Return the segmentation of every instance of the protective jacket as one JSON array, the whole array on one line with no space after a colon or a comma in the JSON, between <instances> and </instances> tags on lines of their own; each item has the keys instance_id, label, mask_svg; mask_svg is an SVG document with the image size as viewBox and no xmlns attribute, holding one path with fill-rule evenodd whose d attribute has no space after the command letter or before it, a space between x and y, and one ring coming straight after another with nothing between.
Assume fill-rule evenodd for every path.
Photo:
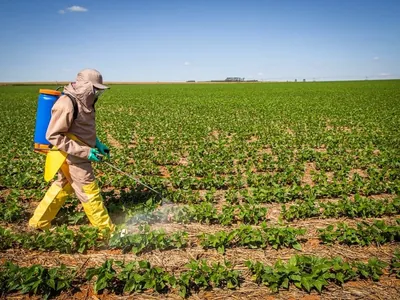
<instances>
[{"instance_id":1,"label":"protective jacket","mask_svg":"<svg viewBox=\"0 0 400 300\"><path fill-rule=\"evenodd\" d=\"M70 95L76 99L78 110L77 118L73 120L74 108L72 101L68 96L64 95L57 100L52 109L52 116L46 134L47 140L54 146L68 154L85 159L86 160L89 154L90 149L95 147L96 141L95 109L94 108L95 101L93 85L89 82L77 82L68 84L64 89L64 93ZM65 134L67 132L76 136L83 144L73 140Z\"/></svg>"}]
</instances>

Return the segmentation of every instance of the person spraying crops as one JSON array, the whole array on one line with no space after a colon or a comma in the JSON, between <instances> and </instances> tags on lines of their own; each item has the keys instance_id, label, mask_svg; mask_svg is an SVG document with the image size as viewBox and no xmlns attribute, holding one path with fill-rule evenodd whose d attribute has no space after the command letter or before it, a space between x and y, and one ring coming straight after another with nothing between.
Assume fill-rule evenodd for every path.
<instances>
[{"instance_id":1,"label":"person spraying crops","mask_svg":"<svg viewBox=\"0 0 400 300\"><path fill-rule=\"evenodd\" d=\"M75 193L82 204L84 210L91 224L101 230L115 231L115 227L110 218L107 210L103 203L100 189L96 180L92 166L92 162L102 162L102 156L109 156L110 149L100 141L96 134L95 111L95 104L102 93L110 87L103 85L103 77L96 69L84 69L78 73L76 81L65 86L63 91L51 107L51 114L49 122L46 126L44 144L47 142L45 172L44 176L46 181L51 181L57 174L57 178L52 184L39 204L29 222L29 226L38 229L50 229L51 223L64 203L68 195ZM42 92L47 95L57 95L57 91L46 90ZM35 136L40 134L40 129L36 129ZM37 123L46 118L37 118Z\"/></svg>"}]
</instances>

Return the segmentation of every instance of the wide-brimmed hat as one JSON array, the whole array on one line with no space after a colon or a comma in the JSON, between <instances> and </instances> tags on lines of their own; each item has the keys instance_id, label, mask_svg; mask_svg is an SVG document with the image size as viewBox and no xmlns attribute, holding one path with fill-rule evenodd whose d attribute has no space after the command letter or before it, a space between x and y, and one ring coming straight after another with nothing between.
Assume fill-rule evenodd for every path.
<instances>
[{"instance_id":1,"label":"wide-brimmed hat","mask_svg":"<svg viewBox=\"0 0 400 300\"><path fill-rule=\"evenodd\" d=\"M77 83L79 81L91 82L95 88L103 90L105 89L109 89L109 87L105 85L103 85L103 78L100 72L94 69L82 69L78 74L76 78Z\"/></svg>"}]
</instances>

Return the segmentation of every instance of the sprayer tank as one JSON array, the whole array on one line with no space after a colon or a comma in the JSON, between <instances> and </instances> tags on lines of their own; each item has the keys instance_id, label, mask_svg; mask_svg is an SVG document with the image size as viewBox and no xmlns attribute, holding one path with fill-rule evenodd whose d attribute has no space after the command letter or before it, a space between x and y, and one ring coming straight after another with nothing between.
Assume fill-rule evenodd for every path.
<instances>
[{"instance_id":1,"label":"sprayer tank","mask_svg":"<svg viewBox=\"0 0 400 300\"><path fill-rule=\"evenodd\" d=\"M50 145L50 143L46 138L46 134L48 126L50 121L52 108L55 102L60 96L61 92L54 90L40 89L39 94L38 103L36 115L36 120L34 138L34 143L44 145Z\"/></svg>"}]
</instances>

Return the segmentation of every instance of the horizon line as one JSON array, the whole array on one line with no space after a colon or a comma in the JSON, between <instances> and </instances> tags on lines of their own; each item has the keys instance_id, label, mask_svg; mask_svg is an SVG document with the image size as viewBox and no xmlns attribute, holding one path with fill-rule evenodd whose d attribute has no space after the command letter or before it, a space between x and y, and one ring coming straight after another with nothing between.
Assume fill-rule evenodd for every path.
<instances>
[{"instance_id":1,"label":"horizon line","mask_svg":"<svg viewBox=\"0 0 400 300\"><path fill-rule=\"evenodd\" d=\"M122 84L120 85L139 84L182 84L211 83L225 83L229 84L252 83L289 83L287 82L295 83L326 82L349 81L368 81L391 80L400 80L400 76L399 78L372 78L356 79L352 79L322 80L305 80L307 81L299 80L296 81L292 80L253 80L238 82L233 81L215 80L202 80L196 81L192 80L184 81L105 81L104 84L107 85L115 85ZM46 85L59 84L61 85L68 84L75 81L58 81L8 81L0 82L0 86L13 85Z\"/></svg>"}]
</instances>

